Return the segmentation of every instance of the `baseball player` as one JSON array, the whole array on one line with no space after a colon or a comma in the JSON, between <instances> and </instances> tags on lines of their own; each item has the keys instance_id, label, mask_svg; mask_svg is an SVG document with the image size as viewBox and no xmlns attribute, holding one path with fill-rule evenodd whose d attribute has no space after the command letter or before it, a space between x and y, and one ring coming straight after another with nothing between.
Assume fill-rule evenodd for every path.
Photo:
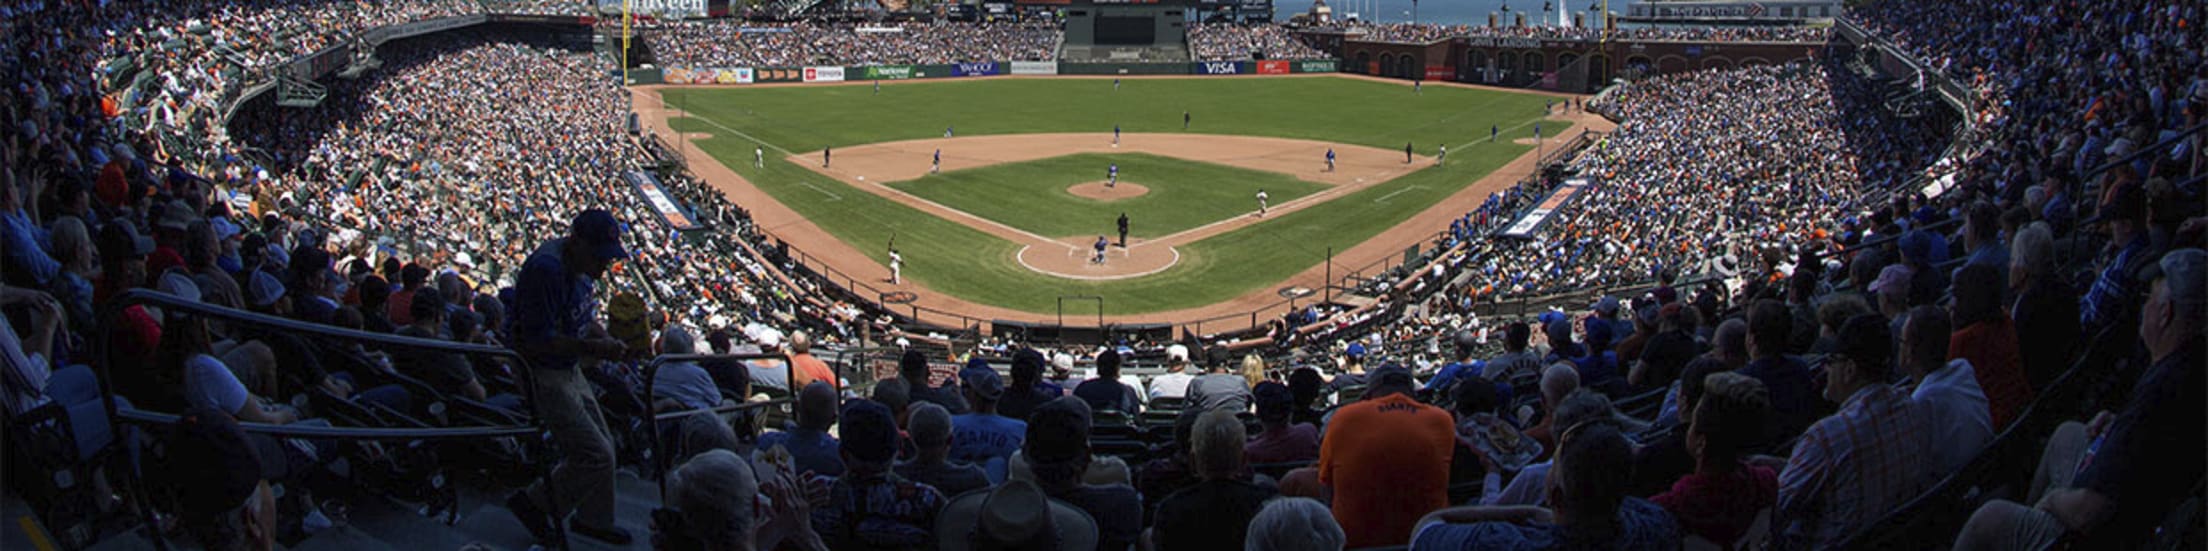
<instances>
[{"instance_id":1,"label":"baseball player","mask_svg":"<svg viewBox=\"0 0 2208 551\"><path fill-rule=\"evenodd\" d=\"M1119 235L1119 246L1123 249L1127 247L1127 238L1129 231L1129 219L1126 213L1123 212L1117 219L1117 227Z\"/></svg>"},{"instance_id":2,"label":"baseball player","mask_svg":"<svg viewBox=\"0 0 2208 551\"><path fill-rule=\"evenodd\" d=\"M930 174L939 173L941 161L941 152L940 148L936 148L933 154L933 161L932 159Z\"/></svg>"},{"instance_id":3,"label":"baseball player","mask_svg":"<svg viewBox=\"0 0 2208 551\"><path fill-rule=\"evenodd\" d=\"M1422 81L1414 81L1414 95L1422 95Z\"/></svg>"},{"instance_id":4,"label":"baseball player","mask_svg":"<svg viewBox=\"0 0 2208 551\"><path fill-rule=\"evenodd\" d=\"M890 262L889 267L891 272L890 281L891 284L901 284L901 267L903 263L901 255L896 249L892 248L889 251Z\"/></svg>"},{"instance_id":5,"label":"baseball player","mask_svg":"<svg viewBox=\"0 0 2208 551\"><path fill-rule=\"evenodd\" d=\"M763 168L763 148L755 145L755 168Z\"/></svg>"},{"instance_id":6,"label":"baseball player","mask_svg":"<svg viewBox=\"0 0 2208 551\"><path fill-rule=\"evenodd\" d=\"M830 165L832 153L832 148L824 147L823 154L823 168L828 168Z\"/></svg>"},{"instance_id":7,"label":"baseball player","mask_svg":"<svg viewBox=\"0 0 2208 551\"><path fill-rule=\"evenodd\" d=\"M1101 264L1105 263L1106 257L1105 250L1106 252L1109 242L1105 236L1099 235L1093 246L1094 254L1092 258L1092 263L1097 264Z\"/></svg>"},{"instance_id":8,"label":"baseball player","mask_svg":"<svg viewBox=\"0 0 2208 551\"><path fill-rule=\"evenodd\" d=\"M1448 151L1446 144L1439 145L1439 150L1435 164L1438 165L1442 163L1446 158Z\"/></svg>"},{"instance_id":9,"label":"baseball player","mask_svg":"<svg viewBox=\"0 0 2208 551\"><path fill-rule=\"evenodd\" d=\"M1336 152L1329 147L1326 152L1325 156L1326 162L1326 171L1332 173L1335 169Z\"/></svg>"},{"instance_id":10,"label":"baseball player","mask_svg":"<svg viewBox=\"0 0 2208 551\"><path fill-rule=\"evenodd\" d=\"M1184 110L1184 131L1186 131L1189 127L1191 119L1190 113L1186 110Z\"/></svg>"},{"instance_id":11,"label":"baseball player","mask_svg":"<svg viewBox=\"0 0 2208 551\"><path fill-rule=\"evenodd\" d=\"M1119 78L1114 78L1114 88L1115 92L1120 89L1121 81Z\"/></svg>"},{"instance_id":12,"label":"baseball player","mask_svg":"<svg viewBox=\"0 0 2208 551\"><path fill-rule=\"evenodd\" d=\"M1115 123L1112 145L1115 148L1119 146L1120 140L1121 129L1119 125Z\"/></svg>"},{"instance_id":13,"label":"baseball player","mask_svg":"<svg viewBox=\"0 0 2208 551\"><path fill-rule=\"evenodd\" d=\"M1410 164L1413 159L1413 146L1411 142L1407 142L1404 149L1405 156L1405 160L1404 164Z\"/></svg>"},{"instance_id":14,"label":"baseball player","mask_svg":"<svg viewBox=\"0 0 2208 551\"><path fill-rule=\"evenodd\" d=\"M1107 188L1111 188L1116 187L1116 183L1118 171L1116 163L1111 163L1108 168L1108 173Z\"/></svg>"},{"instance_id":15,"label":"baseball player","mask_svg":"<svg viewBox=\"0 0 2208 551\"><path fill-rule=\"evenodd\" d=\"M878 95L880 91L881 87L880 85L880 81L875 81L873 84L873 94Z\"/></svg>"},{"instance_id":16,"label":"baseball player","mask_svg":"<svg viewBox=\"0 0 2208 551\"><path fill-rule=\"evenodd\" d=\"M952 138L954 134L953 129L955 128L952 126L947 126L944 135L945 138Z\"/></svg>"},{"instance_id":17,"label":"baseball player","mask_svg":"<svg viewBox=\"0 0 2208 551\"><path fill-rule=\"evenodd\" d=\"M1255 196L1260 205L1260 211L1258 216L1263 217L1267 213L1268 207L1269 194L1261 188Z\"/></svg>"},{"instance_id":18,"label":"baseball player","mask_svg":"<svg viewBox=\"0 0 2208 551\"><path fill-rule=\"evenodd\" d=\"M1499 135L1499 125L1491 125L1491 136L1490 141L1491 143L1496 141Z\"/></svg>"}]
</instances>

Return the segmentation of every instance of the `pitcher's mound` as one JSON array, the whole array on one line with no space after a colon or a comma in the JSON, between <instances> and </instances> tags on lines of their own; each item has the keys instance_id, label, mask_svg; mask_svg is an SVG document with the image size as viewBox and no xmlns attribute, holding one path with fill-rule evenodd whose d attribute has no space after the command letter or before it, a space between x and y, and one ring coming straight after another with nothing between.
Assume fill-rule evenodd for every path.
<instances>
[{"instance_id":1,"label":"pitcher's mound","mask_svg":"<svg viewBox=\"0 0 2208 551\"><path fill-rule=\"evenodd\" d=\"M1142 196L1148 193L1147 187L1129 182L1120 182L1112 187L1107 187L1105 182L1097 181L1078 184L1070 187L1066 190L1075 196L1087 199L1106 202L1128 199Z\"/></svg>"}]
</instances>

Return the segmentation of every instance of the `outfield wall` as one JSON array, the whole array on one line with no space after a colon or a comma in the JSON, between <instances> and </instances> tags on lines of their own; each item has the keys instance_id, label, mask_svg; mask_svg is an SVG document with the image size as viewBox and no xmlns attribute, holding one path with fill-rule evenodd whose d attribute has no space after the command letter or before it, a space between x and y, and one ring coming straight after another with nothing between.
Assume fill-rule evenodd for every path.
<instances>
[{"instance_id":1,"label":"outfield wall","mask_svg":"<svg viewBox=\"0 0 2208 551\"><path fill-rule=\"evenodd\" d=\"M1276 75L1339 72L1342 66L1336 59L1319 60L1260 60L1154 63L1064 63L1056 61L991 61L928 65L770 67L669 67L631 70L628 75L631 84L740 85L760 83L797 83L957 78L1008 75Z\"/></svg>"}]
</instances>

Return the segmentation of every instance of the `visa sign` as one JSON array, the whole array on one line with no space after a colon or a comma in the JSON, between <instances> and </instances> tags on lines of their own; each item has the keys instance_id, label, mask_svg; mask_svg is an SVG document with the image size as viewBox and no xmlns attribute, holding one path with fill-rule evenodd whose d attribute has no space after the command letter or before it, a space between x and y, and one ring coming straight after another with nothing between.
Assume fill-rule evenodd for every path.
<instances>
[{"instance_id":1,"label":"visa sign","mask_svg":"<svg viewBox=\"0 0 2208 551\"><path fill-rule=\"evenodd\" d=\"M1214 75L1230 75L1239 74L1239 63L1230 61L1213 61L1211 62L1200 62L1196 64L1197 74Z\"/></svg>"}]
</instances>

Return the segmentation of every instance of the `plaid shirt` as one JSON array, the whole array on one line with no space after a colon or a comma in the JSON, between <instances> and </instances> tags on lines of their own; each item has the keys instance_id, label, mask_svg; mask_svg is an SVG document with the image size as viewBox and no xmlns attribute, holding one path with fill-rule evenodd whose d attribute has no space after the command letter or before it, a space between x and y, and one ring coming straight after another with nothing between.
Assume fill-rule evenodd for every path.
<instances>
[{"instance_id":1,"label":"plaid shirt","mask_svg":"<svg viewBox=\"0 0 2208 551\"><path fill-rule=\"evenodd\" d=\"M1812 547L1829 547L1877 521L1922 492L1931 482L1930 462L1923 455L1933 440L1907 392L1886 384L1876 384L1856 391L1836 413L1812 425L1801 437L1779 479L1778 513L1790 541Z\"/></svg>"}]
</instances>

